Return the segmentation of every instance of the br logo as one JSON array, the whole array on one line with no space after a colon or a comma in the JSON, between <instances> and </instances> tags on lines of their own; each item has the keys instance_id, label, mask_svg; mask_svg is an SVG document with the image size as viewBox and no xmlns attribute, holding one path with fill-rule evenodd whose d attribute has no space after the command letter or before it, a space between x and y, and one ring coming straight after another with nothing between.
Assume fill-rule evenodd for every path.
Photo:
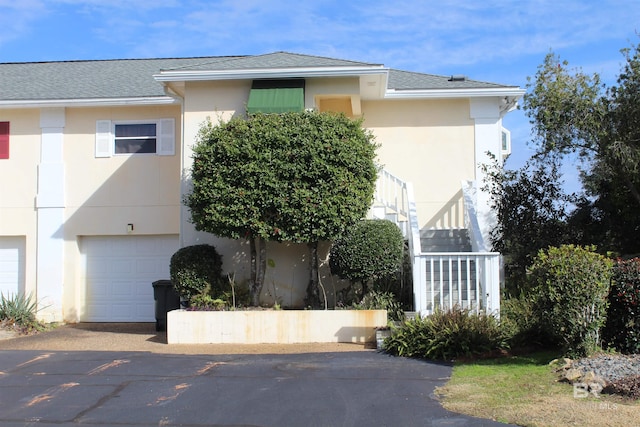
<instances>
[{"instance_id":1,"label":"br logo","mask_svg":"<svg viewBox=\"0 0 640 427\"><path fill-rule=\"evenodd\" d=\"M587 398L590 394L594 397L599 398L601 392L603 388L601 384L595 382L593 383L573 383L573 398Z\"/></svg>"}]
</instances>

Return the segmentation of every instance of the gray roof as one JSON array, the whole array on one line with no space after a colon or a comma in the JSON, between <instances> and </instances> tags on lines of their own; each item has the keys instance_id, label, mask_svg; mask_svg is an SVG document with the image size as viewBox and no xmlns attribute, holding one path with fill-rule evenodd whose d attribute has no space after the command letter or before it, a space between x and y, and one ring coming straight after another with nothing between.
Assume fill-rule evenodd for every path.
<instances>
[{"instance_id":1,"label":"gray roof","mask_svg":"<svg viewBox=\"0 0 640 427\"><path fill-rule=\"evenodd\" d=\"M277 52L265 55L186 58L101 60L21 63L0 63L0 101L39 101L50 100L165 97L163 85L152 76L162 71L214 71L280 68L325 67L343 67L347 66L370 67L381 67L375 64L282 52ZM451 82L448 76L439 76L402 71L391 69L389 73L389 89L404 90L412 89L419 90L457 88L493 88L506 86L469 80Z\"/></svg>"},{"instance_id":2,"label":"gray roof","mask_svg":"<svg viewBox=\"0 0 640 427\"><path fill-rule=\"evenodd\" d=\"M182 66L181 70L197 71L214 70L239 70L260 69L283 68L292 68L313 67L317 68L326 67L365 66L381 66L381 64L374 64L345 60L316 56L306 55L284 52L275 52L270 54L240 57L232 57L221 60L205 61L199 64Z\"/></svg>"},{"instance_id":3,"label":"gray roof","mask_svg":"<svg viewBox=\"0 0 640 427\"><path fill-rule=\"evenodd\" d=\"M465 77L462 79L451 76L444 76L411 72L393 69L390 69L389 76L388 88L398 90L449 89L478 89L498 88L511 87L500 84L479 81L469 79Z\"/></svg>"}]
</instances>

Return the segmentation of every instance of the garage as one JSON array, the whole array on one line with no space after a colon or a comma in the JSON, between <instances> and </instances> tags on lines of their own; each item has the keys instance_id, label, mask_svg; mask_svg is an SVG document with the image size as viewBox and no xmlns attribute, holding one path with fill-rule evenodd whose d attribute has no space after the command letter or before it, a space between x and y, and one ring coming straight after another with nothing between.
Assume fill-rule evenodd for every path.
<instances>
[{"instance_id":1,"label":"garage","mask_svg":"<svg viewBox=\"0 0 640 427\"><path fill-rule=\"evenodd\" d=\"M13 295L24 291L25 259L25 238L21 236L0 236L0 293L6 296Z\"/></svg>"},{"instance_id":2,"label":"garage","mask_svg":"<svg viewBox=\"0 0 640 427\"><path fill-rule=\"evenodd\" d=\"M85 309L79 319L84 322L155 322L155 314L152 282L161 279L168 279L170 258L178 248L178 235L163 235L161 236L117 236L83 237L80 246L85 261L86 295Z\"/></svg>"}]
</instances>

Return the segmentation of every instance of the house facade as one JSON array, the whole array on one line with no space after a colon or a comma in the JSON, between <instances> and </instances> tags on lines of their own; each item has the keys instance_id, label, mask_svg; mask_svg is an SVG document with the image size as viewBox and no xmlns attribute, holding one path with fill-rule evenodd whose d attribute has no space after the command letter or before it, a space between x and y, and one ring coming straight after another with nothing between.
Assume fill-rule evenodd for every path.
<instances>
[{"instance_id":1,"label":"house facade","mask_svg":"<svg viewBox=\"0 0 640 427\"><path fill-rule=\"evenodd\" d=\"M377 158L386 171L412 185L416 227L423 231L466 229L463 183L482 179L480 166L489 151L499 157L509 150L508 132L502 128L502 117L512 109L523 92L519 87L480 82L460 77L437 76L390 69L381 65L278 52L256 56L23 63L0 64L0 241L0 291L4 294L23 292L34 295L40 305L40 317L45 321L92 322L154 321L152 281L169 278L169 258L180 247L198 243L213 243L223 256L224 270L240 282L248 278L248 245L195 231L181 200L188 191L191 150L202 122L223 120L252 111L274 111L296 109L342 112L351 117L364 117L364 125L373 131L380 146ZM294 307L301 304L308 275L306 246L275 244L269 246L270 265L265 282L264 298ZM482 233L486 233L491 214L481 192L473 199ZM331 295L336 283L327 284Z\"/></svg>"}]
</instances>

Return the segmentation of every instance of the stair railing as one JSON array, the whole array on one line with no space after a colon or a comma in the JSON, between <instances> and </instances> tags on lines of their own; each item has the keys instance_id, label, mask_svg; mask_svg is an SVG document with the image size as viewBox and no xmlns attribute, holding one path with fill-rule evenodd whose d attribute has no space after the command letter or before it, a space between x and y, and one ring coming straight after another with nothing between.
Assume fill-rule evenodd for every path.
<instances>
[{"instance_id":1,"label":"stair railing","mask_svg":"<svg viewBox=\"0 0 640 427\"><path fill-rule=\"evenodd\" d=\"M432 314L436 309L451 308L456 305L479 312L481 310L499 316L500 300L500 253L486 252L483 241L475 242L474 252L422 252L420 240L420 229L412 184L402 180L385 170L380 170L375 196L375 202L394 213L391 218L402 230L408 241L412 268L414 300L414 310L422 315ZM473 193L465 194L465 218L470 234L474 236L472 242L481 234L476 215Z\"/></svg>"}]
</instances>

